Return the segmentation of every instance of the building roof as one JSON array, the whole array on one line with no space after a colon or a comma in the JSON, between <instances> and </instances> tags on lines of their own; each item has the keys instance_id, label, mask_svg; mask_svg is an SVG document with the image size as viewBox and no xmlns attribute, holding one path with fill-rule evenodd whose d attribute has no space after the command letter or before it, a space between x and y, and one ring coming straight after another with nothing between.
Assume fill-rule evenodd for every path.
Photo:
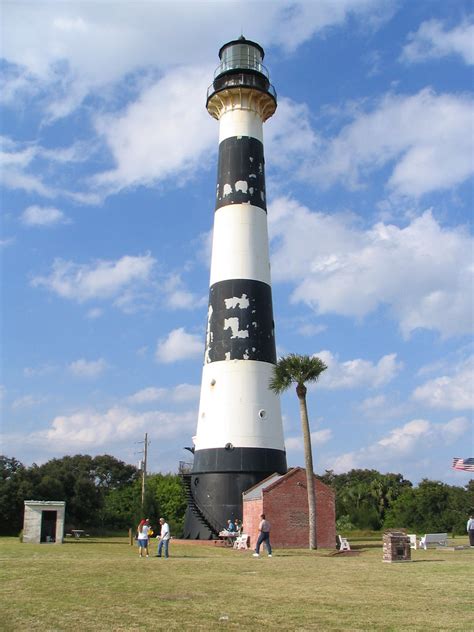
<instances>
[{"instance_id":1,"label":"building roof","mask_svg":"<svg viewBox=\"0 0 474 632\"><path fill-rule=\"evenodd\" d=\"M294 468L290 468L285 474L281 474L275 473L271 475L259 483L243 493L243 500L254 500L262 498L263 491L269 488L280 484L282 479L287 478L303 468L296 467Z\"/></svg>"},{"instance_id":2,"label":"building roof","mask_svg":"<svg viewBox=\"0 0 474 632\"><path fill-rule=\"evenodd\" d=\"M243 500L253 500L261 498L263 490L264 489L287 474L282 474L274 473L259 483L243 493Z\"/></svg>"},{"instance_id":3,"label":"building roof","mask_svg":"<svg viewBox=\"0 0 474 632\"><path fill-rule=\"evenodd\" d=\"M45 506L43 505L50 506L63 506L67 503L64 501L45 501L29 500L25 500L24 502L25 506Z\"/></svg>"}]
</instances>

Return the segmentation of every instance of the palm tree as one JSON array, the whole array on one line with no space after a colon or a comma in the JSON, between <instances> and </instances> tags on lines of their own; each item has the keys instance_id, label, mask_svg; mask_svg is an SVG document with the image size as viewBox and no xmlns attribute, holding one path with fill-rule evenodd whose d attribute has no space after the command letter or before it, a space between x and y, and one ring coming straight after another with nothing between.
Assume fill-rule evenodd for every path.
<instances>
[{"instance_id":1,"label":"palm tree","mask_svg":"<svg viewBox=\"0 0 474 632\"><path fill-rule=\"evenodd\" d=\"M300 406L300 414L304 444L305 462L307 485L309 520L309 549L316 549L316 503L314 487L311 437L308 416L306 398L307 389L305 383L310 382L316 382L321 373L328 368L320 358L314 356L290 354L280 359L274 367L273 374L269 386L271 390L277 394L284 393L294 382Z\"/></svg>"}]
</instances>

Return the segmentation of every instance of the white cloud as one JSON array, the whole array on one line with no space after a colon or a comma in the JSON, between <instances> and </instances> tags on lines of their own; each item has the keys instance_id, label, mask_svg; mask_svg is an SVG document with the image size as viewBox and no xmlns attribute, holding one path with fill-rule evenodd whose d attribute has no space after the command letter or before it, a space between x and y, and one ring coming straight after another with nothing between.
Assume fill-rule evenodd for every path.
<instances>
[{"instance_id":1,"label":"white cloud","mask_svg":"<svg viewBox=\"0 0 474 632\"><path fill-rule=\"evenodd\" d=\"M11 405L12 410L18 410L35 407L41 404L48 399L44 397L40 397L33 395L26 395L21 397L14 400Z\"/></svg>"},{"instance_id":2,"label":"white cloud","mask_svg":"<svg viewBox=\"0 0 474 632\"><path fill-rule=\"evenodd\" d=\"M31 283L35 287L44 287L61 297L76 301L80 303L94 299L102 300L121 296L132 287L134 291L141 286L148 283L156 261L149 253L142 256L125 256L115 261L100 260L89 264L78 264L60 259L54 261L51 274L45 277L34 277Z\"/></svg>"},{"instance_id":3,"label":"white cloud","mask_svg":"<svg viewBox=\"0 0 474 632\"><path fill-rule=\"evenodd\" d=\"M449 375L444 375L430 380L415 389L412 396L414 400L433 408L456 410L474 409L474 360L472 357Z\"/></svg>"},{"instance_id":4,"label":"white cloud","mask_svg":"<svg viewBox=\"0 0 474 632\"><path fill-rule=\"evenodd\" d=\"M418 328L432 329L448 336L471 332L472 323L472 302L466 288L472 287L472 267L466 253L472 252L472 238L463 227L441 227L429 209L403 227L380 222L367 229L360 228L351 216L331 215L313 212L291 199L279 198L271 205L269 213L272 242L272 276L275 281L293 281L296 286L291 296L291 301L306 303L319 314L333 313L360 318L386 305L399 324L405 337Z\"/></svg>"},{"instance_id":5,"label":"white cloud","mask_svg":"<svg viewBox=\"0 0 474 632\"><path fill-rule=\"evenodd\" d=\"M155 71L179 66L192 60L195 64L214 58L223 41L235 38L236 25L263 45L279 45L290 51L325 29L343 25L348 18L363 19L365 25L377 26L391 11L390 3L381 3L377 0L320 0L316 3L292 2L265 3L265 11L248 10L248 2L195 2L190 5L157 2L141 3L138 7L129 3L115 3L113 12L109 2L78 2L37 4L33 3L6 3L2 17L8 27L3 30L2 54L10 65L3 83L3 96L11 103L18 103L20 96L36 95L46 84L55 97L45 104L50 116L64 116L77 107L88 93L100 90L102 98L107 95L105 87L140 69L152 67ZM199 27L199 46L195 37L197 23ZM216 23L222 26L216 30Z\"/></svg>"},{"instance_id":6,"label":"white cloud","mask_svg":"<svg viewBox=\"0 0 474 632\"><path fill-rule=\"evenodd\" d=\"M131 404L144 404L157 401L161 399L164 399L167 391L167 389L163 388L151 387L147 387L135 393L127 398L127 402Z\"/></svg>"},{"instance_id":7,"label":"white cloud","mask_svg":"<svg viewBox=\"0 0 474 632\"><path fill-rule=\"evenodd\" d=\"M186 289L186 288L179 274L171 274L165 281L163 285L163 291L165 295L164 301L168 309L194 309L207 303L207 296L202 296L200 297Z\"/></svg>"},{"instance_id":8,"label":"white cloud","mask_svg":"<svg viewBox=\"0 0 474 632\"><path fill-rule=\"evenodd\" d=\"M297 103L288 98L283 97L278 100L278 113L265 124L265 153L270 157L269 164L282 169L289 170L295 169L295 160L298 165L304 159L316 155L321 146L321 141L311 126L311 115L310 108L305 104Z\"/></svg>"},{"instance_id":9,"label":"white cloud","mask_svg":"<svg viewBox=\"0 0 474 632\"><path fill-rule=\"evenodd\" d=\"M101 317L103 314L103 310L99 308L92 308L86 313L86 317L91 320L94 320Z\"/></svg>"},{"instance_id":10,"label":"white cloud","mask_svg":"<svg viewBox=\"0 0 474 632\"><path fill-rule=\"evenodd\" d=\"M92 378L98 377L100 375L108 368L108 364L103 358L93 361L88 361L82 358L71 363L68 368L71 373L77 377Z\"/></svg>"},{"instance_id":11,"label":"white cloud","mask_svg":"<svg viewBox=\"0 0 474 632\"><path fill-rule=\"evenodd\" d=\"M171 388L148 387L140 390L127 398L127 403L134 405L146 404L158 401L171 401L176 403L193 401L198 399L200 390L198 386L187 384L181 384Z\"/></svg>"},{"instance_id":12,"label":"white cloud","mask_svg":"<svg viewBox=\"0 0 474 632\"><path fill-rule=\"evenodd\" d=\"M407 406L404 404L393 403L386 395L380 394L375 396L366 398L358 405L358 408L366 417L379 422L384 422L392 418L399 417L406 412Z\"/></svg>"},{"instance_id":13,"label":"white cloud","mask_svg":"<svg viewBox=\"0 0 474 632\"><path fill-rule=\"evenodd\" d=\"M0 239L0 246L1 248L10 246L14 244L15 243L15 239L14 237L10 237L8 238Z\"/></svg>"},{"instance_id":14,"label":"white cloud","mask_svg":"<svg viewBox=\"0 0 474 632\"><path fill-rule=\"evenodd\" d=\"M429 59L437 59L450 55L459 55L467 65L474 65L474 23L465 21L450 30L445 29L443 23L438 20L433 19L422 23L416 33L411 33L408 38L409 43L404 46L401 57L402 61L410 63L425 61Z\"/></svg>"},{"instance_id":15,"label":"white cloud","mask_svg":"<svg viewBox=\"0 0 474 632\"><path fill-rule=\"evenodd\" d=\"M128 106L125 112L114 115L104 115L96 119L96 130L104 137L117 166L110 171L99 174L93 179L96 185L112 192L134 185L144 184L148 185L172 177L181 181L188 180L198 168L202 168L217 147L217 127L204 108L190 107L189 103L199 103L206 91L213 68L202 69L187 67L171 72L150 87L146 88L135 102Z\"/></svg>"},{"instance_id":16,"label":"white cloud","mask_svg":"<svg viewBox=\"0 0 474 632\"><path fill-rule=\"evenodd\" d=\"M311 441L312 445L316 446L326 444L332 437L332 429L322 429L322 430L311 432ZM302 451L304 448L303 440L301 436L295 436L291 437L287 437L285 440L285 446L287 450L298 451Z\"/></svg>"},{"instance_id":17,"label":"white cloud","mask_svg":"<svg viewBox=\"0 0 474 632\"><path fill-rule=\"evenodd\" d=\"M0 150L0 165L2 173L2 185L7 188L24 190L30 193L35 193L44 197L52 197L56 194L54 189L49 187L36 175L31 174L27 172L38 155L38 149L34 145L18 143L7 137L1 137L2 152Z\"/></svg>"},{"instance_id":18,"label":"white cloud","mask_svg":"<svg viewBox=\"0 0 474 632\"><path fill-rule=\"evenodd\" d=\"M181 360L197 357L204 353L204 344L201 336L188 333L184 328L178 328L171 331L166 338L160 340L157 345L155 357L158 362L166 363L170 363Z\"/></svg>"},{"instance_id":19,"label":"white cloud","mask_svg":"<svg viewBox=\"0 0 474 632\"><path fill-rule=\"evenodd\" d=\"M347 471L353 468L373 468L381 470L388 468L401 468L403 463L412 465L425 459L434 446L441 446L447 443L451 444L467 435L469 431L469 424L465 418L457 418L444 423L433 423L425 419L414 419L399 427L393 428L388 434L369 446L343 454L337 457L324 460L326 466L338 473Z\"/></svg>"},{"instance_id":20,"label":"white cloud","mask_svg":"<svg viewBox=\"0 0 474 632\"><path fill-rule=\"evenodd\" d=\"M298 333L304 336L313 337L327 330L327 325L321 324L305 323L300 325L297 329Z\"/></svg>"},{"instance_id":21,"label":"white cloud","mask_svg":"<svg viewBox=\"0 0 474 632\"><path fill-rule=\"evenodd\" d=\"M37 367L28 367L24 368L23 373L25 377L41 377L52 373L57 370L57 366L50 364L43 364Z\"/></svg>"},{"instance_id":22,"label":"white cloud","mask_svg":"<svg viewBox=\"0 0 474 632\"><path fill-rule=\"evenodd\" d=\"M47 198L52 198L64 195L80 203L90 204L98 202L98 196L94 193L85 193L63 190L55 186L48 185L45 173L56 175L56 166L71 163L83 162L89 159L95 147L95 143L77 142L68 147L58 147L51 149L44 148L40 144L32 142L19 142L7 137L1 137L0 165L2 173L2 183L5 188L18 189ZM28 224L30 219L37 225L39 219L44 221L48 216L45 209L38 207L31 207L33 211L28 211L24 218ZM56 212L54 218L70 223L65 217L59 218Z\"/></svg>"},{"instance_id":23,"label":"white cloud","mask_svg":"<svg viewBox=\"0 0 474 632\"><path fill-rule=\"evenodd\" d=\"M62 211L54 207L41 207L33 204L25 209L21 216L21 220L23 224L30 227L37 226L51 226L57 224L66 224L71 222L69 221Z\"/></svg>"},{"instance_id":24,"label":"white cloud","mask_svg":"<svg viewBox=\"0 0 474 632\"><path fill-rule=\"evenodd\" d=\"M454 418L444 424L440 424L439 430L441 436L447 444L451 444L461 437L468 436L470 432L472 439L472 430L473 432L472 422L464 417L457 417L459 418Z\"/></svg>"},{"instance_id":25,"label":"white cloud","mask_svg":"<svg viewBox=\"0 0 474 632\"><path fill-rule=\"evenodd\" d=\"M49 429L38 436L44 436L54 449L80 449L90 447L107 445L125 440L129 441L146 431L151 439L168 439L174 437L190 428L195 422L195 413L187 412L181 414L158 411L149 411L141 413L137 413L125 408L116 406L104 412L93 410L79 411L70 415L57 416L53 420Z\"/></svg>"},{"instance_id":26,"label":"white cloud","mask_svg":"<svg viewBox=\"0 0 474 632\"><path fill-rule=\"evenodd\" d=\"M417 419L409 422L403 426L390 431L389 435L379 440L376 445L382 450L396 453L405 454L412 452L420 439L426 436L430 429L430 422L423 419Z\"/></svg>"},{"instance_id":27,"label":"white cloud","mask_svg":"<svg viewBox=\"0 0 474 632\"><path fill-rule=\"evenodd\" d=\"M357 110L353 121L342 128L337 136L326 139L315 157L302 160L298 176L326 188L340 181L350 188L363 187L364 179L373 172L392 167L387 186L394 194L417 197L427 193L447 189L460 184L473 175L474 167L472 152L473 101L471 96L446 94L439 95L429 89L425 89L416 94L408 96L388 94L381 99L376 108L367 113Z\"/></svg>"},{"instance_id":28,"label":"white cloud","mask_svg":"<svg viewBox=\"0 0 474 632\"><path fill-rule=\"evenodd\" d=\"M313 354L322 360L329 368L321 374L318 384L319 388L337 389L342 388L356 388L364 386L375 387L379 387L384 385L391 381L399 373L403 366L402 362L397 362L397 355L393 354L385 355L375 364L369 361L361 359L356 359L340 362L337 356L335 356L329 351L323 350Z\"/></svg>"}]
</instances>

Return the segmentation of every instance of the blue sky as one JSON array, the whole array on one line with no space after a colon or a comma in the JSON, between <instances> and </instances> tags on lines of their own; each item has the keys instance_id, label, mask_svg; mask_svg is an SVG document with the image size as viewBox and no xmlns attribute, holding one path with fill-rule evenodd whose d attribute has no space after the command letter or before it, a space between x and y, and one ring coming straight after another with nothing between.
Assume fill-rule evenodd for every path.
<instances>
[{"instance_id":1,"label":"blue sky","mask_svg":"<svg viewBox=\"0 0 474 632\"><path fill-rule=\"evenodd\" d=\"M426 477L464 485L470 475L450 469L453 456L473 456L472 253L473 98L474 20L471 1L320 0L312 2L23 2L18 0L2 4L2 333L2 452L28 464L74 453L109 453L135 464L146 431L150 439L150 471L175 471L196 429L208 298L210 251L217 163L218 123L206 113L205 99L222 44L243 34L264 46L266 63L279 98L277 113L264 125L269 230L278 355L294 352L319 355L330 367L308 395L316 472L369 468L402 473L415 483ZM282 398L288 464L303 465L297 397L292 391Z\"/></svg>"}]
</instances>

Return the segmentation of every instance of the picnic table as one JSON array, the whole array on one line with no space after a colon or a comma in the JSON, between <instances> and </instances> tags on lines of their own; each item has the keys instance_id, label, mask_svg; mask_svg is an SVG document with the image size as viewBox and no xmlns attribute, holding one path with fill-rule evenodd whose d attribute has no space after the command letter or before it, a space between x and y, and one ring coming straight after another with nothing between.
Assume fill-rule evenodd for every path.
<instances>
[{"instance_id":1,"label":"picnic table","mask_svg":"<svg viewBox=\"0 0 474 632\"><path fill-rule=\"evenodd\" d=\"M72 529L71 532L73 536L77 539L78 539L85 535L85 531L80 529Z\"/></svg>"},{"instance_id":2,"label":"picnic table","mask_svg":"<svg viewBox=\"0 0 474 632\"><path fill-rule=\"evenodd\" d=\"M226 545L231 546L233 546L235 540L239 535L239 533L235 531L233 532L226 530L222 530L224 531L219 532L219 538L224 541Z\"/></svg>"}]
</instances>

